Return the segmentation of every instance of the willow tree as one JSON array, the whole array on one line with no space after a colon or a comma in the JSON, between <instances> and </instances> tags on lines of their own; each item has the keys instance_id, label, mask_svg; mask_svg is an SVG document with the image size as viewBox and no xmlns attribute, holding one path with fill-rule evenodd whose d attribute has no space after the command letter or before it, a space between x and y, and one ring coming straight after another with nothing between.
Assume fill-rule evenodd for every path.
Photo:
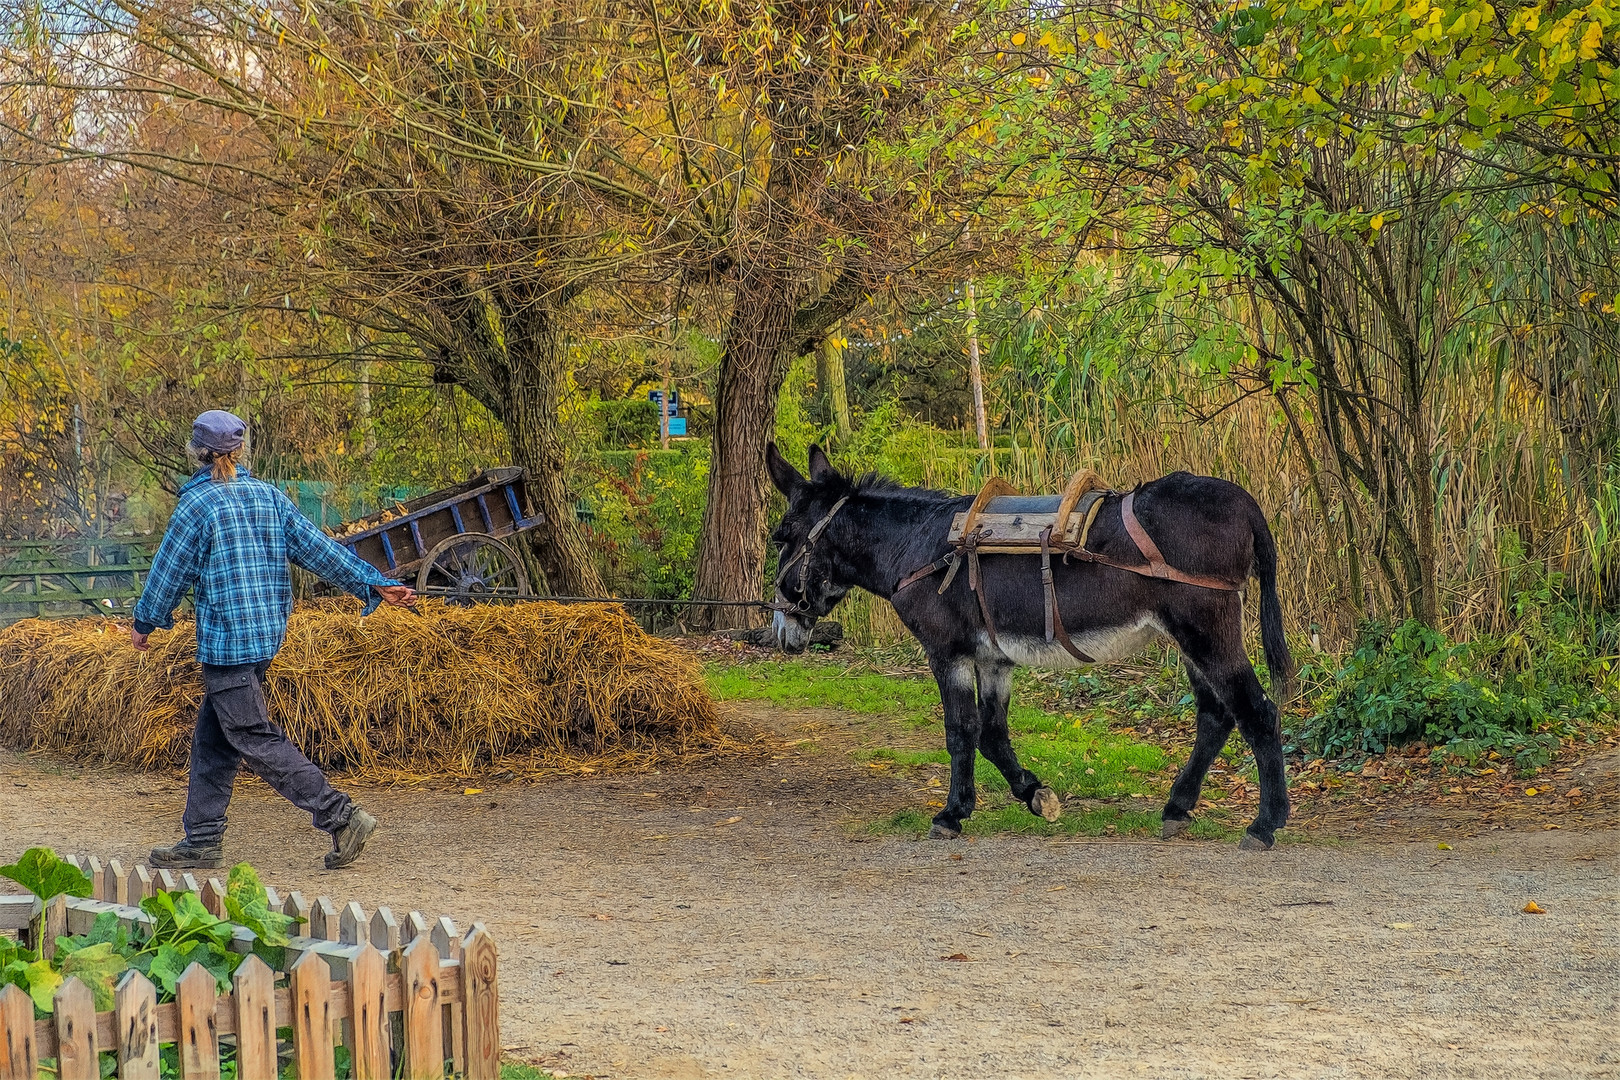
<instances>
[{"instance_id":1,"label":"willow tree","mask_svg":"<svg viewBox=\"0 0 1620 1080\"><path fill-rule=\"evenodd\" d=\"M898 287L949 246L950 235L929 231L935 216L963 195L941 172L921 171L885 156L875 146L924 118L928 88L968 40L957 34L973 5L950 6L919 0L754 0L650 0L646 11L659 62L646 91L662 103L659 144L672 156L691 220L709 223L706 232L689 227L679 270L691 280L711 282L726 293L722 356L714 391L714 436L694 595L704 600L757 600L762 592L768 491L763 456L773 433L778 394L792 360L816 350L835 326L874 293ZM696 621L712 624L739 620L736 608L699 610Z\"/></svg>"},{"instance_id":2,"label":"willow tree","mask_svg":"<svg viewBox=\"0 0 1620 1080\"><path fill-rule=\"evenodd\" d=\"M558 427L558 401L568 379L563 337L580 297L599 285L613 284L660 243L642 223L680 214L680 200L660 199L661 174L629 159L648 150L621 122L627 111L621 93L636 62L635 45L608 5L544 0L485 6L435 2L369 6L326 0L300 4L171 4L157 1L111 6L71 3L24 6L14 42L51 40L49 49L16 52L12 80L85 89L127 102L126 115L180 111L201 129L214 126L238 144L228 158L206 137L190 154L154 155L129 142L121 125L90 131L34 133L67 156L88 155L125 167L162 170L195 185L236 185L244 201L271 211L302 249L292 266L302 286L298 301L349 321L366 336L396 340L440 382L458 384L500 419L548 527L535 533L541 566L558 591L598 594L602 586L565 487L566 449Z\"/></svg>"}]
</instances>

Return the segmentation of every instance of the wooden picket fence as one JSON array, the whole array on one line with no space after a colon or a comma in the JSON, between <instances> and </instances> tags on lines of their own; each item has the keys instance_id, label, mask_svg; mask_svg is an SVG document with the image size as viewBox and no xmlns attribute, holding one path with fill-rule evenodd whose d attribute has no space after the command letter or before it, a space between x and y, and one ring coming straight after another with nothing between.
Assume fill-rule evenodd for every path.
<instances>
[{"instance_id":1,"label":"wooden picket fence","mask_svg":"<svg viewBox=\"0 0 1620 1080\"><path fill-rule=\"evenodd\" d=\"M158 1005L153 984L133 969L120 977L112 1012L96 1013L91 990L74 977L65 981L54 996L54 1015L36 1022L31 998L16 985L0 989L0 1080L37 1080L40 1059L55 1059L57 1080L103 1080L100 1054L112 1050L123 1080L160 1080L159 1046L176 1044L181 1080L219 1080L222 1036L233 1037L239 1080L277 1080L281 1064L276 1029L292 1028L291 1059L299 1080L335 1080L335 1043L349 1048L352 1080L441 1080L448 1074L468 1080L498 1080L500 1048L496 945L480 923L463 937L447 917L430 922L416 911L398 921L385 906L368 916L357 902L339 906L324 895L307 902L300 893L268 890L272 906L304 920L306 933L290 938L284 972L274 971L253 954L238 966L230 993L218 995L214 975L196 963L181 976L174 1001ZM14 930L31 947L53 952L57 936L86 933L100 913L112 911L130 928L151 923L138 903L158 890L195 892L211 912L225 919L224 888L218 879L133 867L94 858L74 861L91 876L95 891L89 900L59 896L44 906L34 897L0 896L0 930ZM238 927L233 949L251 954L253 932Z\"/></svg>"}]
</instances>

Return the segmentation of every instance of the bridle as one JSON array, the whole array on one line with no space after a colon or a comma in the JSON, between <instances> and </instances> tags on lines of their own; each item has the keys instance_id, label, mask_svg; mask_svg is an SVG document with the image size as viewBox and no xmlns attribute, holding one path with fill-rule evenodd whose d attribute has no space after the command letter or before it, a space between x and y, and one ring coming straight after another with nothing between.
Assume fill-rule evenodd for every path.
<instances>
[{"instance_id":1,"label":"bridle","mask_svg":"<svg viewBox=\"0 0 1620 1080\"><path fill-rule=\"evenodd\" d=\"M798 579L799 600L791 605L779 603L771 605L777 610L789 614L803 615L809 613L808 582L808 573L811 556L817 543L841 508L848 502L850 496L844 496L835 502L831 508L810 530L804 543L793 557L781 565L773 586L779 596L786 596L781 587L793 565L799 564Z\"/></svg>"}]
</instances>

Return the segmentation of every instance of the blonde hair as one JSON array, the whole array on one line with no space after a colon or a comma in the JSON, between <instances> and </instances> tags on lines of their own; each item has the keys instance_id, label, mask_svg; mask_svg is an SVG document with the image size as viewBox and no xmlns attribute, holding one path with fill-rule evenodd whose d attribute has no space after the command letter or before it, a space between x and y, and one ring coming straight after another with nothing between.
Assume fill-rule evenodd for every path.
<instances>
[{"instance_id":1,"label":"blonde hair","mask_svg":"<svg viewBox=\"0 0 1620 1080\"><path fill-rule=\"evenodd\" d=\"M245 447L229 452L218 452L199 447L194 442L187 445L188 452L197 464L210 466L212 471L211 479L215 482L226 483L234 480L239 461L243 454Z\"/></svg>"}]
</instances>

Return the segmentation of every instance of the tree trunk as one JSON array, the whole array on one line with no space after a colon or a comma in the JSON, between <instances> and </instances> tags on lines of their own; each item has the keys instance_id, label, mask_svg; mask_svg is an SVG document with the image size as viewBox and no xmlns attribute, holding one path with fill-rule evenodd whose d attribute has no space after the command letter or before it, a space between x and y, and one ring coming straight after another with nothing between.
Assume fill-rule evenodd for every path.
<instances>
[{"instance_id":1,"label":"tree trunk","mask_svg":"<svg viewBox=\"0 0 1620 1080\"><path fill-rule=\"evenodd\" d=\"M842 442L848 439L852 431L852 421L848 403L844 357L845 340L839 332L835 330L822 339L817 352L818 368L817 381L824 395L837 439Z\"/></svg>"},{"instance_id":2,"label":"tree trunk","mask_svg":"<svg viewBox=\"0 0 1620 1080\"><path fill-rule=\"evenodd\" d=\"M544 516L544 523L528 534L541 569L553 595L604 596L606 590L581 530L565 482L566 452L558 430L558 390L563 378L563 349L548 319L538 313L505 322L504 379L495 380L494 394L500 407L495 410L502 422L517 463L528 471L528 489L533 509Z\"/></svg>"},{"instance_id":3,"label":"tree trunk","mask_svg":"<svg viewBox=\"0 0 1620 1080\"><path fill-rule=\"evenodd\" d=\"M785 373L783 359L796 308L788 277L774 268L750 270L739 284L727 330L715 398L715 416L707 501L704 513L694 591L695 599L737 601L762 599L765 553L765 530L768 489L764 465L766 444L774 437L776 399ZM761 613L755 609L736 607L696 607L688 623L699 630L758 625Z\"/></svg>"}]
</instances>

